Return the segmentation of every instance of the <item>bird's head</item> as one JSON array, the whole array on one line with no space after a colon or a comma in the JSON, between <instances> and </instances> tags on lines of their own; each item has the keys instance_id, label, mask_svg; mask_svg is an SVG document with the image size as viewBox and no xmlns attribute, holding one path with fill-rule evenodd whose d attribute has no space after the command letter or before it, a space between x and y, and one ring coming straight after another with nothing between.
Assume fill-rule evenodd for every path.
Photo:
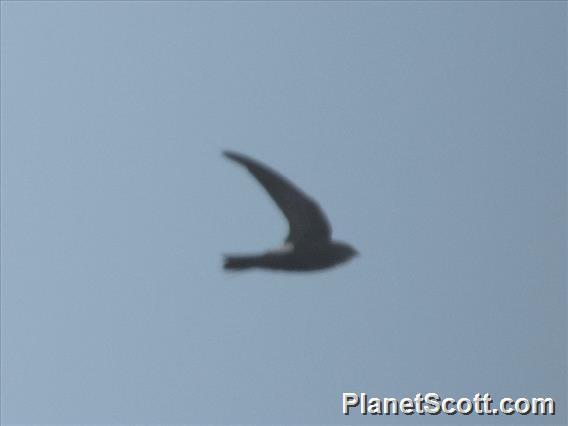
<instances>
[{"instance_id":1,"label":"bird's head","mask_svg":"<svg viewBox=\"0 0 568 426\"><path fill-rule=\"evenodd\" d=\"M340 258L344 261L346 261L354 257L359 255L358 251L350 245L346 243L342 242L335 242L335 248L336 252Z\"/></svg>"}]
</instances>

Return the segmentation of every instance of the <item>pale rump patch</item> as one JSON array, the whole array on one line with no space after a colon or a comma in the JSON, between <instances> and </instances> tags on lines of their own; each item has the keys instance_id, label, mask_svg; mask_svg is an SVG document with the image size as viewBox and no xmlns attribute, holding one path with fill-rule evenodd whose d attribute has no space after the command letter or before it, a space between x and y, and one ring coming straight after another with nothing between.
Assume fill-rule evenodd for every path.
<instances>
[{"instance_id":1,"label":"pale rump patch","mask_svg":"<svg viewBox=\"0 0 568 426\"><path fill-rule=\"evenodd\" d=\"M290 253L294 251L294 247L293 243L289 242L286 242L285 244L277 248L269 250L267 253L274 254L281 254Z\"/></svg>"}]
</instances>

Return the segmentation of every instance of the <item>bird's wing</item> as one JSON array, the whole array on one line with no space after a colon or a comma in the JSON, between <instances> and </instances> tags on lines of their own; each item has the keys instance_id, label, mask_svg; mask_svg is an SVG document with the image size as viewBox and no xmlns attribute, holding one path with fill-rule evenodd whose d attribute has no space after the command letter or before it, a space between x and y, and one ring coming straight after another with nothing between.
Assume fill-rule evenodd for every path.
<instances>
[{"instance_id":1,"label":"bird's wing","mask_svg":"<svg viewBox=\"0 0 568 426\"><path fill-rule=\"evenodd\" d=\"M252 159L237 153L225 151L224 155L246 167L265 189L281 210L289 222L289 234L285 241L298 245L304 242L327 241L331 238L331 228L325 215L318 204L285 178L269 168Z\"/></svg>"}]
</instances>

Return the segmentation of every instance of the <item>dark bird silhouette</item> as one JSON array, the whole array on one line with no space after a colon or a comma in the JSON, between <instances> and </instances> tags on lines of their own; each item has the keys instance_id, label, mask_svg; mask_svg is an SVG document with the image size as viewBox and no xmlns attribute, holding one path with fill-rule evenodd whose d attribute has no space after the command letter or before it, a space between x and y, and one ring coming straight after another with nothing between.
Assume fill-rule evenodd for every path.
<instances>
[{"instance_id":1,"label":"dark bird silhouette","mask_svg":"<svg viewBox=\"0 0 568 426\"><path fill-rule=\"evenodd\" d=\"M231 255L225 256L224 269L238 270L255 267L277 270L298 271L310 271L328 268L344 262L356 255L357 251L348 244L332 240L330 224L318 204L285 178L261 163L241 154L225 151L224 156L246 167L249 171L265 189L283 213L289 224L289 233L282 248L270 251L257 255Z\"/></svg>"}]
</instances>

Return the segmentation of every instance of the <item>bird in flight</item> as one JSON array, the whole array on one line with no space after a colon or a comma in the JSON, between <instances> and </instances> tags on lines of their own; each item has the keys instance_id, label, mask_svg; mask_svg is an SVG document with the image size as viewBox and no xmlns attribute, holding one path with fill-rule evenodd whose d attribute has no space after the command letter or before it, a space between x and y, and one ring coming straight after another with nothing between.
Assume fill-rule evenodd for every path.
<instances>
[{"instance_id":1,"label":"bird in flight","mask_svg":"<svg viewBox=\"0 0 568 426\"><path fill-rule=\"evenodd\" d=\"M225 151L224 156L244 166L258 181L262 185L285 216L289 224L289 232L283 247L260 254L252 255L226 255L224 262L224 268L230 270L240 270L250 268L261 268L275 270L298 271L311 271L325 269L347 261L359 253L347 243L331 240L331 227L325 215L317 203L284 177L262 164L244 155L229 151Z\"/></svg>"}]
</instances>

